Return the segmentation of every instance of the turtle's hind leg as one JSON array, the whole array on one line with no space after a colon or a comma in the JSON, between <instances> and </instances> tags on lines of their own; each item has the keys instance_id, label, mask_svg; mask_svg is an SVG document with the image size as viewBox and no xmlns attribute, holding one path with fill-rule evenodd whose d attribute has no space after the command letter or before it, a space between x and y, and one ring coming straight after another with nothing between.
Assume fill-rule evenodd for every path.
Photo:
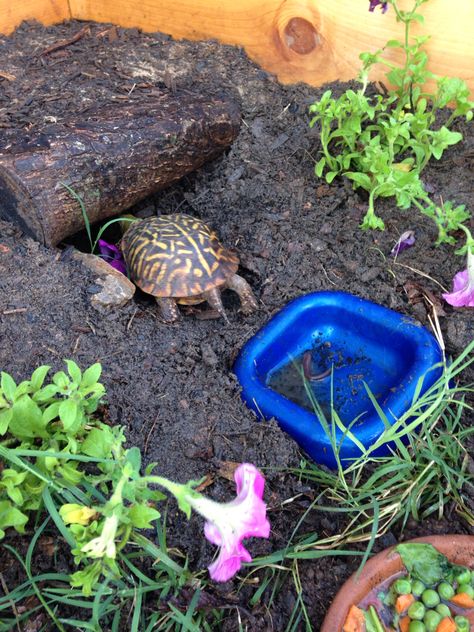
<instances>
[{"instance_id":1,"label":"turtle's hind leg","mask_svg":"<svg viewBox=\"0 0 474 632\"><path fill-rule=\"evenodd\" d=\"M222 302L220 288L214 288L204 293L203 292L203 296L210 306L215 310L228 322L229 322Z\"/></svg>"},{"instance_id":2,"label":"turtle's hind leg","mask_svg":"<svg viewBox=\"0 0 474 632\"><path fill-rule=\"evenodd\" d=\"M236 274L235 274L226 282L226 287L236 292L239 296L241 303L241 310L243 314L247 315L257 310L258 308L258 302L249 284L243 278Z\"/></svg>"},{"instance_id":3,"label":"turtle's hind leg","mask_svg":"<svg viewBox=\"0 0 474 632\"><path fill-rule=\"evenodd\" d=\"M170 323L174 322L179 319L180 314L178 306L174 298L156 297L156 301L160 309L161 314L162 318L165 322Z\"/></svg>"}]
</instances>

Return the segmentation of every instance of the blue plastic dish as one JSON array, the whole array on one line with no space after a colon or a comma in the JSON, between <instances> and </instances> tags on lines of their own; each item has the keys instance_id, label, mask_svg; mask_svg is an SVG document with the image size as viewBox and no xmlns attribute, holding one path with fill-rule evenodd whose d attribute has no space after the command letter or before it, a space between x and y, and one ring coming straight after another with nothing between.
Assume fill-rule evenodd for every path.
<instances>
[{"instance_id":1,"label":"blue plastic dish","mask_svg":"<svg viewBox=\"0 0 474 632\"><path fill-rule=\"evenodd\" d=\"M279 424L317 463L335 467L336 460L328 437L305 390L302 375L303 357L307 371L314 379L309 382L313 393L326 417L330 421L331 397L335 409L346 426L357 419L350 431L367 448L381 436L384 425L366 391L366 384L391 423L408 410L412 403L418 379L425 374L421 393L425 392L441 375L442 353L436 340L425 328L409 318L382 306L343 292L319 292L306 295L291 302L271 319L241 350L234 365L234 370L240 382L244 401L262 419L275 418ZM339 453L341 460L352 459L362 453L355 443L338 430L336 435L338 443L343 439ZM373 454L380 456L389 452L390 445L385 444Z\"/></svg>"}]
</instances>

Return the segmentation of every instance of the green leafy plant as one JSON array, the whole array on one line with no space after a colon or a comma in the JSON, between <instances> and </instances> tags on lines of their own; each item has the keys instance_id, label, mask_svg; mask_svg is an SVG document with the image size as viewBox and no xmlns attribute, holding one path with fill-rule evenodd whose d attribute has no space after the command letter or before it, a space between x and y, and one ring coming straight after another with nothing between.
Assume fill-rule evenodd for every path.
<instances>
[{"instance_id":1,"label":"green leafy plant","mask_svg":"<svg viewBox=\"0 0 474 632\"><path fill-rule=\"evenodd\" d=\"M0 382L0 436L4 437L0 442L0 457L10 456L10 467L2 469L0 473L0 537L3 537L6 527L12 527L23 533L30 512L38 510L42 505L42 493L53 480L56 487L61 488L76 484L82 475L78 470L78 455L83 455L85 461L97 449L92 438L101 436L102 442L123 441L120 433L97 421L91 422L91 416L96 410L105 391L99 381L101 369L99 364L93 365L83 373L73 361L67 360L67 373L60 371L53 375L51 383L43 385L50 366L39 366L30 378L17 385L9 374L2 372ZM20 458L29 456L28 462L23 462Z\"/></svg>"},{"instance_id":2,"label":"green leafy plant","mask_svg":"<svg viewBox=\"0 0 474 632\"><path fill-rule=\"evenodd\" d=\"M17 384L9 374L2 372L0 382L0 539L10 527L23 534L28 521L46 516L43 525L34 537L25 560L8 544L3 545L18 559L30 581L16 591L24 596L32 590L59 630L65 629L50 606L51 593L39 590L33 577L32 554L40 533L47 524L53 523L69 547L78 570L70 575L56 577L62 584L66 578L70 585L56 594L56 602L71 603L70 593L79 590L83 598L93 598L90 629L99 630L99 608L105 618L119 621L109 604L116 598L143 598L146 593L156 590L163 600L169 595L177 596L187 583L192 580L193 589L186 615L170 603L164 609L167 614L151 617L150 630L160 618L171 623L169 629L179 620L191 624L185 629L202 629L191 622L200 594L200 581L168 554L162 516L157 506L167 497L155 487L161 487L176 498L179 507L189 519L192 509L206 518L206 538L220 546L218 558L209 566L210 577L216 581L226 581L239 570L241 562L251 559L241 540L251 536L268 537L270 529L263 500L264 478L252 464L241 464L234 473L238 494L230 503L218 503L202 495L196 488L202 481L190 481L182 485L153 473L156 463L149 464L142 474L140 449L123 447L125 439L121 428L104 424L95 414L106 390L99 382L101 368L98 363L82 372L75 362L66 359L67 372L56 372L49 383L45 383L50 367L41 365L29 379ZM4 600L0 597L0 612L10 606L11 594ZM158 545L143 534L143 530L154 530ZM137 556L140 560L151 558L146 568L135 566ZM139 605L132 629L138 629L141 613ZM15 612L17 626L21 622Z\"/></svg>"},{"instance_id":3,"label":"green leafy plant","mask_svg":"<svg viewBox=\"0 0 474 632\"><path fill-rule=\"evenodd\" d=\"M421 179L421 173L431 158L440 159L447 148L460 142L462 134L451 129L454 121L461 116L471 121L473 103L469 98L469 91L465 82L457 78L437 77L427 69L428 58L423 46L428 38L424 36L411 37L410 30L414 22L423 23L423 16L417 11L427 0L414 0L411 10L400 10L398 0L388 0L404 30L404 40L389 40L385 47L373 53L364 52L360 55L363 65L359 77L361 88L357 90L347 90L338 98L333 98L331 90L327 90L319 101L310 106L311 126L319 125L323 155L314 167L316 175L331 183L336 176L343 175L352 180L354 187L363 189L369 193L368 209L361 225L364 229L384 229L384 221L375 213L375 202L378 197L394 197L398 206L405 210L413 205L436 222L438 229L438 243L455 243L455 231L463 231L472 244L472 239L466 224L470 216L464 205L455 206L450 200L436 204L428 195ZM376 64L384 64L388 69L386 76L392 88L385 94L368 94L370 69ZM394 64L385 53L399 49L405 59L401 66ZM453 106L451 113L443 123L439 112L449 104ZM430 79L436 86L434 92L428 91L427 83ZM464 254L468 248L467 244L457 252Z\"/></svg>"}]
</instances>

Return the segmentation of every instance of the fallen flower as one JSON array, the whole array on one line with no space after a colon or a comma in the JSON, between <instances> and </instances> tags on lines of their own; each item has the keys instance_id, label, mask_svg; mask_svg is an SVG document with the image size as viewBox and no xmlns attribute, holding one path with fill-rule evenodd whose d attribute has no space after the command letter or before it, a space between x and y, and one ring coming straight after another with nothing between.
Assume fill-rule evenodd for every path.
<instances>
[{"instance_id":1,"label":"fallen flower","mask_svg":"<svg viewBox=\"0 0 474 632\"><path fill-rule=\"evenodd\" d=\"M407 249L413 245L416 241L414 231L408 230L403 233L395 245L392 249L390 253L392 256L396 256L402 251Z\"/></svg>"},{"instance_id":2,"label":"fallen flower","mask_svg":"<svg viewBox=\"0 0 474 632\"><path fill-rule=\"evenodd\" d=\"M85 526L89 524L92 518L97 514L96 510L86 506L71 503L62 505L59 510L59 513L65 524L77 524Z\"/></svg>"},{"instance_id":3,"label":"fallen flower","mask_svg":"<svg viewBox=\"0 0 474 632\"><path fill-rule=\"evenodd\" d=\"M382 5L381 6L382 13L385 13L388 9L388 1L380 0L370 0L369 11L373 12L378 5Z\"/></svg>"},{"instance_id":4,"label":"fallen flower","mask_svg":"<svg viewBox=\"0 0 474 632\"><path fill-rule=\"evenodd\" d=\"M114 559L116 555L116 550L115 539L119 521L118 515L114 514L113 515L105 519L101 534L100 536L91 540L81 547L81 551L89 556L87 557L96 558L107 557L111 559Z\"/></svg>"},{"instance_id":5,"label":"fallen flower","mask_svg":"<svg viewBox=\"0 0 474 632\"><path fill-rule=\"evenodd\" d=\"M474 253L470 247L467 253L467 268L457 273L453 279L453 288L452 292L442 294L443 298L451 305L458 307L474 307Z\"/></svg>"},{"instance_id":6,"label":"fallen flower","mask_svg":"<svg viewBox=\"0 0 474 632\"><path fill-rule=\"evenodd\" d=\"M115 269L126 275L127 273L126 267L122 252L117 246L99 238L98 242L99 256L109 263Z\"/></svg>"},{"instance_id":7,"label":"fallen flower","mask_svg":"<svg viewBox=\"0 0 474 632\"><path fill-rule=\"evenodd\" d=\"M242 561L249 562L253 559L250 554L242 544L243 539L250 536L268 538L270 533L270 524L266 517L266 506L262 499L263 497L265 479L255 466L244 462L235 470L234 479L236 483L237 495L235 499L228 503L219 503L200 495L186 498L190 505L207 520L204 527L205 537L212 543L221 547L217 559L208 567L212 580L223 582L228 581L241 567Z\"/></svg>"}]
</instances>

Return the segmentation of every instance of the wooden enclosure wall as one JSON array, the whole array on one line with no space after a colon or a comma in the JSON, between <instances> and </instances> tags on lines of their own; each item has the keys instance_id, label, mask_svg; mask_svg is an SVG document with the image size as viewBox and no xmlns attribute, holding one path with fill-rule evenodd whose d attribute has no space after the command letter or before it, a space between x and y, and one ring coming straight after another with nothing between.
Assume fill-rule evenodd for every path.
<instances>
[{"instance_id":1,"label":"wooden enclosure wall","mask_svg":"<svg viewBox=\"0 0 474 632\"><path fill-rule=\"evenodd\" d=\"M62 21L71 17L68 0L0 0L0 33L10 33L24 20L34 19L45 24L52 24Z\"/></svg>"},{"instance_id":2,"label":"wooden enclosure wall","mask_svg":"<svg viewBox=\"0 0 474 632\"><path fill-rule=\"evenodd\" d=\"M129 27L138 27L147 31L161 31L178 38L201 39L215 38L222 42L243 46L251 58L267 70L276 74L281 82L305 81L316 86L337 79L346 80L355 76L359 68L359 52L367 50L375 50L388 39L402 37L401 27L390 9L384 16L378 8L373 14L368 12L369 0L68 0L0 0L0 31L9 32L22 18L34 17L48 24L68 17L68 6L72 16L79 19L113 23ZM474 47L472 43L472 30L474 22L474 0L431 0L422 7L426 25L418 27L418 32L432 35L427 47L432 69L436 73L462 77L474 91ZM412 7L412 0L401 0L402 7Z\"/></svg>"}]
</instances>

